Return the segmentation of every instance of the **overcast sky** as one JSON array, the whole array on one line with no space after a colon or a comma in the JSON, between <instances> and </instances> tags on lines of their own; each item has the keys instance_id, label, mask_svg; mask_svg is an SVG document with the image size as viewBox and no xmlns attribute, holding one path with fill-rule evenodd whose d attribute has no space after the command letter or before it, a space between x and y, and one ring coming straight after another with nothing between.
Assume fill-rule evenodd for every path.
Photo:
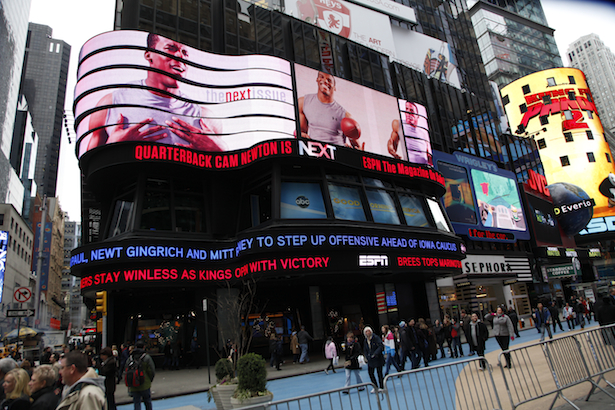
<instances>
[{"instance_id":1,"label":"overcast sky","mask_svg":"<svg viewBox=\"0 0 615 410\"><path fill-rule=\"evenodd\" d=\"M65 41L72 46L66 105L66 111L72 119L72 103L76 78L77 59L81 45L93 36L113 29L115 0L32 0L30 21L52 27L54 38ZM599 35L605 44L615 51L615 5L609 1L549 0L543 0L542 4L550 27L555 28L555 37L564 65L568 65L566 53L569 44L584 35L592 33ZM74 153L75 147L75 135L72 127L70 133L71 145L65 131L62 137L57 193L62 209L69 214L69 220L80 221L80 185L78 164Z\"/></svg>"}]
</instances>

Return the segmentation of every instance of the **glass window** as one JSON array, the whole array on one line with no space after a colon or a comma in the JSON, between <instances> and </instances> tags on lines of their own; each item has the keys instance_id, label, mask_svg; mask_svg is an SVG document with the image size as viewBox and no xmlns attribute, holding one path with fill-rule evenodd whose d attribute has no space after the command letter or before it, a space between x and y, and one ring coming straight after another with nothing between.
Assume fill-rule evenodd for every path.
<instances>
[{"instance_id":1,"label":"glass window","mask_svg":"<svg viewBox=\"0 0 615 410\"><path fill-rule=\"evenodd\" d=\"M588 161L591 162L595 162L595 158L593 152L587 152Z\"/></svg>"},{"instance_id":2,"label":"glass window","mask_svg":"<svg viewBox=\"0 0 615 410\"><path fill-rule=\"evenodd\" d=\"M593 140L594 138L591 130L586 130L586 133L588 140Z\"/></svg>"},{"instance_id":3,"label":"glass window","mask_svg":"<svg viewBox=\"0 0 615 410\"><path fill-rule=\"evenodd\" d=\"M394 199L391 193L384 190L371 189L367 189L366 192L374 222L400 225L400 221L397 212Z\"/></svg>"},{"instance_id":4,"label":"glass window","mask_svg":"<svg viewBox=\"0 0 615 410\"><path fill-rule=\"evenodd\" d=\"M565 132L564 134L566 143L567 142L573 142L573 136L571 132Z\"/></svg>"},{"instance_id":5,"label":"glass window","mask_svg":"<svg viewBox=\"0 0 615 410\"><path fill-rule=\"evenodd\" d=\"M359 188L344 186L332 183L329 183L328 186L330 194L332 206L335 218L339 219L361 221L366 221L366 218L361 198Z\"/></svg>"},{"instance_id":6,"label":"glass window","mask_svg":"<svg viewBox=\"0 0 615 410\"><path fill-rule=\"evenodd\" d=\"M437 228L444 231L451 232L451 229L439 203L433 199L427 198L427 202L430 210L434 218L435 223Z\"/></svg>"},{"instance_id":7,"label":"glass window","mask_svg":"<svg viewBox=\"0 0 615 410\"><path fill-rule=\"evenodd\" d=\"M556 84L555 79L552 77L551 77L547 78L548 87L549 86L555 86Z\"/></svg>"},{"instance_id":8,"label":"glass window","mask_svg":"<svg viewBox=\"0 0 615 410\"><path fill-rule=\"evenodd\" d=\"M134 202L129 200L116 200L110 227L108 237L112 237L120 234L129 230L132 226L132 222L134 215Z\"/></svg>"},{"instance_id":9,"label":"glass window","mask_svg":"<svg viewBox=\"0 0 615 410\"><path fill-rule=\"evenodd\" d=\"M540 149L546 148L547 145L545 139L543 138L538 140L537 141L539 150Z\"/></svg>"},{"instance_id":10,"label":"glass window","mask_svg":"<svg viewBox=\"0 0 615 410\"><path fill-rule=\"evenodd\" d=\"M281 187L281 203L280 208L281 218L289 219L293 218L300 219L318 219L327 218L327 215L320 184L316 183L290 182L282 182Z\"/></svg>"},{"instance_id":11,"label":"glass window","mask_svg":"<svg viewBox=\"0 0 615 410\"><path fill-rule=\"evenodd\" d=\"M157 230L171 230L172 223L171 218L171 213L169 199L169 192L149 191L145 193L142 213L141 218L140 229Z\"/></svg>"},{"instance_id":12,"label":"glass window","mask_svg":"<svg viewBox=\"0 0 615 410\"><path fill-rule=\"evenodd\" d=\"M419 197L412 195L404 194L400 194L399 197L403 212L407 225L411 226L420 227L428 227L432 226L426 216L423 203Z\"/></svg>"},{"instance_id":13,"label":"glass window","mask_svg":"<svg viewBox=\"0 0 615 410\"><path fill-rule=\"evenodd\" d=\"M176 192L174 196L174 206L176 221L175 231L182 232L204 232L204 209L203 198L198 195L191 195L187 193L182 193Z\"/></svg>"},{"instance_id":14,"label":"glass window","mask_svg":"<svg viewBox=\"0 0 615 410\"><path fill-rule=\"evenodd\" d=\"M570 165L570 162L568 156L563 156L559 158L561 159L560 160L562 167Z\"/></svg>"}]
</instances>

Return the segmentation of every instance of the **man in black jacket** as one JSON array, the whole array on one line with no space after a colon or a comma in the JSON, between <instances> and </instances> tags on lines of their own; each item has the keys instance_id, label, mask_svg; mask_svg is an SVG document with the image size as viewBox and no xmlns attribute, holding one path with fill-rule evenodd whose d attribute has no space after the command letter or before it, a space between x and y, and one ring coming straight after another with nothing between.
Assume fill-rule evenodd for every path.
<instances>
[{"instance_id":1,"label":"man in black jacket","mask_svg":"<svg viewBox=\"0 0 615 410\"><path fill-rule=\"evenodd\" d=\"M59 399L55 392L56 373L52 365L45 364L35 368L28 384L31 394L32 403L30 407L31 410L52 410L56 409Z\"/></svg>"},{"instance_id":2,"label":"man in black jacket","mask_svg":"<svg viewBox=\"0 0 615 410\"><path fill-rule=\"evenodd\" d=\"M472 313L471 319L466 336L471 347L480 357L484 357L485 343L489 336L489 332L486 325L478 319L478 315L476 313ZM487 364L486 359L480 359L480 366L481 370L484 370Z\"/></svg>"},{"instance_id":3,"label":"man in black jacket","mask_svg":"<svg viewBox=\"0 0 615 410\"><path fill-rule=\"evenodd\" d=\"M297 333L298 343L301 350L301 354L299 362L300 364L304 364L310 361L308 353L309 343L314 340L305 329L305 325L301 325L301 330Z\"/></svg>"}]
</instances>

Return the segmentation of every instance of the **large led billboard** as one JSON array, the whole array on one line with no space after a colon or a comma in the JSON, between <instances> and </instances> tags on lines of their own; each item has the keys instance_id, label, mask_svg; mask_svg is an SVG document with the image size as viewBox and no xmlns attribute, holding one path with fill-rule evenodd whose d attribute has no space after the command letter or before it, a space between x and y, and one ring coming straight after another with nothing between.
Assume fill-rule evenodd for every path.
<instances>
[{"instance_id":1,"label":"large led billboard","mask_svg":"<svg viewBox=\"0 0 615 410\"><path fill-rule=\"evenodd\" d=\"M202 151L229 151L246 148L265 140L293 137L295 130L295 112L290 62L282 59L263 55L231 56L211 54L156 35L143 32L123 30L101 34L86 42L80 53L77 85L75 91L75 124L79 141L77 150L79 156L91 149L102 145L125 141L155 141L159 143L184 146Z\"/></svg>"},{"instance_id":2,"label":"large led billboard","mask_svg":"<svg viewBox=\"0 0 615 410\"><path fill-rule=\"evenodd\" d=\"M427 165L432 164L427 116L424 106L388 95L343 79L296 64L293 77L290 63L280 58L260 55L228 56L213 54L194 49L164 37L135 31L122 31L102 34L88 41L81 50L74 104L76 129L78 138L77 153L79 157L89 150L105 145L123 142L152 142L206 152L230 152L248 149L266 141L296 138L298 127L304 138ZM299 125L295 119L299 111Z\"/></svg>"},{"instance_id":3,"label":"large led billboard","mask_svg":"<svg viewBox=\"0 0 615 410\"><path fill-rule=\"evenodd\" d=\"M432 165L431 148L425 106L404 100L398 100L394 97L337 77L295 63L296 84L301 134L307 138L341 146L346 146L369 152L412 162ZM358 138L347 137L351 133L343 129L343 120L352 119L359 131Z\"/></svg>"},{"instance_id":4,"label":"large led billboard","mask_svg":"<svg viewBox=\"0 0 615 410\"><path fill-rule=\"evenodd\" d=\"M605 232L609 229L604 219L615 216L615 168L612 155L590 91L583 72L573 68L557 68L534 73L522 78L501 89L501 93L512 132L522 137L533 138L536 142L545 172L549 184L566 183L578 186L596 203L593 209L593 217L588 226L581 234ZM578 195L578 202L582 202L584 196Z\"/></svg>"},{"instance_id":5,"label":"large led billboard","mask_svg":"<svg viewBox=\"0 0 615 410\"><path fill-rule=\"evenodd\" d=\"M434 164L437 169L444 176L446 192L441 200L457 234L466 235L474 240L487 241L512 242L518 239L529 239L528 227L515 176L512 172L502 170L493 162L458 152L451 155L434 151Z\"/></svg>"},{"instance_id":6,"label":"large led billboard","mask_svg":"<svg viewBox=\"0 0 615 410\"><path fill-rule=\"evenodd\" d=\"M4 287L4 280L6 269L7 254L9 237L9 231L0 231L0 303L2 299Z\"/></svg>"}]
</instances>

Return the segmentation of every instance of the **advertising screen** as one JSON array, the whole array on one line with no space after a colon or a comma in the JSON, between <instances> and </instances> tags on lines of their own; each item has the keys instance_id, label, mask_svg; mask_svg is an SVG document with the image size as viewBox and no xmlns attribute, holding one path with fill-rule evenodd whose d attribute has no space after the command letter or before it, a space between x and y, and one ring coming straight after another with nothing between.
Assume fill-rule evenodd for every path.
<instances>
[{"instance_id":1,"label":"advertising screen","mask_svg":"<svg viewBox=\"0 0 615 410\"><path fill-rule=\"evenodd\" d=\"M539 246L550 245L562 245L561 235L559 231L558 222L553 209L553 204L548 202L533 195L527 194L529 208L527 211L528 218L531 222L534 228L535 238Z\"/></svg>"},{"instance_id":2,"label":"advertising screen","mask_svg":"<svg viewBox=\"0 0 615 410\"><path fill-rule=\"evenodd\" d=\"M398 100L391 96L322 72L296 64L295 68L298 103L302 135L310 139L337 145L351 147L377 154L407 160L406 138L400 138L404 131L400 129L400 108ZM412 121L425 126L419 130L426 132L427 123L424 107L413 104L413 107L422 109L423 117L409 113L407 117L412 117ZM416 149L423 149L422 157L426 156L424 151L431 150L428 134L421 134L421 138L408 137L424 143ZM343 122L348 118L353 120L354 128L358 128L360 134L352 139L353 127L345 130ZM422 159L418 150L415 160L426 163L426 159ZM410 125L407 129L416 128Z\"/></svg>"},{"instance_id":3,"label":"advertising screen","mask_svg":"<svg viewBox=\"0 0 615 410\"><path fill-rule=\"evenodd\" d=\"M612 154L607 143L601 122L583 72L572 68L556 68L535 73L515 81L501 90L503 100L511 129L516 134L522 137L532 138L536 141L548 183L568 183L580 187L595 203L593 210L593 219L581 234L604 232L608 229L605 219L615 215L615 188L615 169ZM582 199L582 196L570 191L570 195L576 196Z\"/></svg>"},{"instance_id":4,"label":"advertising screen","mask_svg":"<svg viewBox=\"0 0 615 410\"><path fill-rule=\"evenodd\" d=\"M303 21L313 24L323 29L356 42L390 56L395 56L395 47L391 30L390 18L386 15L343 0L292 0L285 3L284 12ZM390 1L397 8L405 6ZM390 0L385 0L388 4Z\"/></svg>"},{"instance_id":5,"label":"advertising screen","mask_svg":"<svg viewBox=\"0 0 615 410\"><path fill-rule=\"evenodd\" d=\"M407 66L455 87L460 88L459 70L457 68L456 56L451 50L449 44L438 39L401 27L391 26L395 46L396 54L391 56L396 60Z\"/></svg>"},{"instance_id":6,"label":"advertising screen","mask_svg":"<svg viewBox=\"0 0 615 410\"><path fill-rule=\"evenodd\" d=\"M398 101L402 120L401 125L407 151L408 159L410 162L433 165L433 156L429 134L429 128L427 118L426 110L424 106L413 102L399 99Z\"/></svg>"},{"instance_id":7,"label":"advertising screen","mask_svg":"<svg viewBox=\"0 0 615 410\"><path fill-rule=\"evenodd\" d=\"M327 218L325 206L320 185L316 183L288 182L282 182L281 191L281 218L298 219L306 218L309 219L318 219Z\"/></svg>"},{"instance_id":8,"label":"advertising screen","mask_svg":"<svg viewBox=\"0 0 615 410\"><path fill-rule=\"evenodd\" d=\"M5 231L0 231L0 302L2 301L4 286L4 280L6 269L7 253L9 236L9 232Z\"/></svg>"},{"instance_id":9,"label":"advertising screen","mask_svg":"<svg viewBox=\"0 0 615 410\"><path fill-rule=\"evenodd\" d=\"M515 176L512 172L502 170L493 162L458 152L451 155L436 151L434 155L436 167L442 174L445 180L446 193L441 200L456 233L469 236L472 240L510 242L518 239L530 239L525 215Z\"/></svg>"},{"instance_id":10,"label":"advertising screen","mask_svg":"<svg viewBox=\"0 0 615 410\"><path fill-rule=\"evenodd\" d=\"M216 55L192 48L160 36L134 31L123 30L101 34L85 43L81 50L77 84L75 90L75 124L79 141L77 150L78 156L97 146L125 141L153 141L163 144L184 146L201 151L230 151L249 147L261 141L293 137L295 130L295 113L290 62L279 58L260 55L238 56Z\"/></svg>"}]
</instances>

